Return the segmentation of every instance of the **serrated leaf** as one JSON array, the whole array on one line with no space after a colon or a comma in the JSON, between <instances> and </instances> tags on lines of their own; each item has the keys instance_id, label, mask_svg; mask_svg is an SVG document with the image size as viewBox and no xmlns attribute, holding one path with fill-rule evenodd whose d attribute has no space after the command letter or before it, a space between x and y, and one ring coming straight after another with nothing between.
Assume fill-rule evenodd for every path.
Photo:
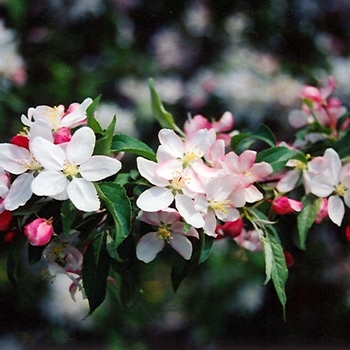
<instances>
[{"instance_id":1,"label":"serrated leaf","mask_svg":"<svg viewBox=\"0 0 350 350\"><path fill-rule=\"evenodd\" d=\"M148 145L137 139L125 134L118 134L114 135L111 146L111 152L126 152L138 155L153 161L156 161L156 156L154 152Z\"/></svg>"},{"instance_id":2,"label":"serrated leaf","mask_svg":"<svg viewBox=\"0 0 350 350\"><path fill-rule=\"evenodd\" d=\"M74 222L77 214L77 210L76 208L70 200L67 200L62 202L60 213L62 224L63 231L66 236L68 236L72 225Z\"/></svg>"},{"instance_id":3,"label":"serrated leaf","mask_svg":"<svg viewBox=\"0 0 350 350\"><path fill-rule=\"evenodd\" d=\"M154 81L153 79L149 79L149 85L151 97L151 103L152 111L159 124L164 128L169 128L178 132L182 135L183 133L177 126L173 118L172 114L167 111L166 111L160 98L154 87Z\"/></svg>"},{"instance_id":4,"label":"serrated leaf","mask_svg":"<svg viewBox=\"0 0 350 350\"><path fill-rule=\"evenodd\" d=\"M305 244L307 236L309 230L313 224L318 213L321 205L322 199L312 195L310 195L303 198L302 203L303 203L303 207L297 218L298 236L298 240L296 243L299 248L305 250Z\"/></svg>"},{"instance_id":5,"label":"serrated leaf","mask_svg":"<svg viewBox=\"0 0 350 350\"><path fill-rule=\"evenodd\" d=\"M265 265L266 277L264 283L268 283L272 279L277 295L281 304L282 304L284 317L285 315L285 307L287 299L285 292L285 286L288 276L288 271L282 246L278 240L274 236L267 233L265 237L260 237L260 240L262 243L265 261Z\"/></svg>"},{"instance_id":6,"label":"serrated leaf","mask_svg":"<svg viewBox=\"0 0 350 350\"><path fill-rule=\"evenodd\" d=\"M87 126L91 128L95 133L103 133L103 130L101 126L95 117L95 113L98 107L101 97L101 95L100 95L93 100L93 101L88 107L86 111L87 117Z\"/></svg>"},{"instance_id":7,"label":"serrated leaf","mask_svg":"<svg viewBox=\"0 0 350 350\"><path fill-rule=\"evenodd\" d=\"M282 146L274 146L276 147L269 148L258 153L256 158L256 162L266 162L270 164L273 168L273 172L277 172L283 168L287 163L291 159L297 159L307 165L307 160L302 152L290 149L286 147Z\"/></svg>"},{"instance_id":8,"label":"serrated leaf","mask_svg":"<svg viewBox=\"0 0 350 350\"><path fill-rule=\"evenodd\" d=\"M90 311L89 312L90 315L101 305L105 298L107 285L107 280L110 264L110 258L106 248L106 234L101 234L96 237L88 247L84 255L82 270L82 279L85 293L89 302Z\"/></svg>"},{"instance_id":9,"label":"serrated leaf","mask_svg":"<svg viewBox=\"0 0 350 350\"><path fill-rule=\"evenodd\" d=\"M131 204L129 199L124 188L117 183L109 182L104 182L96 186L99 196L103 200L108 211L111 215L114 221L115 231L115 237L112 237L115 244L115 249L117 249L121 242L129 235L131 227Z\"/></svg>"}]
</instances>

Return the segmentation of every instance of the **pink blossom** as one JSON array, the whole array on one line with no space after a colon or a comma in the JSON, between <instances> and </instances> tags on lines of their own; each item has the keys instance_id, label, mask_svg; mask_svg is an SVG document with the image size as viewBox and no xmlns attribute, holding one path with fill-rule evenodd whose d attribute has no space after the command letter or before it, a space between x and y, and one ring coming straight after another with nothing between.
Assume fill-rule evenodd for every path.
<instances>
[{"instance_id":1,"label":"pink blossom","mask_svg":"<svg viewBox=\"0 0 350 350\"><path fill-rule=\"evenodd\" d=\"M179 213L175 209L167 208L157 212L150 213L141 211L138 216L137 219L156 227L156 231L152 231L143 235L137 243L136 252L138 259L147 263L153 260L159 252L163 249L166 242L186 260L190 260L192 253L192 245L188 238L189 236L198 238L198 232L192 227L185 233L185 224L180 221L181 217Z\"/></svg>"},{"instance_id":2,"label":"pink blossom","mask_svg":"<svg viewBox=\"0 0 350 350\"><path fill-rule=\"evenodd\" d=\"M237 244L246 249L253 252L258 252L262 250L261 242L260 241L259 236L264 234L263 233L263 232L259 230L260 231L254 230L247 230L243 229L241 233L241 234L234 238Z\"/></svg>"},{"instance_id":3,"label":"pink blossom","mask_svg":"<svg viewBox=\"0 0 350 350\"><path fill-rule=\"evenodd\" d=\"M217 139L221 139L225 141L225 145L228 146L230 142L231 136L226 133L233 129L234 122L234 118L231 112L225 112L219 120L211 123L205 118L201 115L197 115L192 118L191 117L185 122L184 127L184 131L186 135L190 135L201 129L208 129L206 130L214 129L217 134Z\"/></svg>"},{"instance_id":4,"label":"pink blossom","mask_svg":"<svg viewBox=\"0 0 350 350\"><path fill-rule=\"evenodd\" d=\"M256 155L255 151L247 150L238 156L235 152L230 152L225 155L221 163L223 168L227 174L238 175L238 183L235 189L234 193L236 196L236 200L237 206L244 206L246 202L253 203L262 199L263 197L262 193L253 184L266 178L273 171L271 165L265 162L255 163Z\"/></svg>"},{"instance_id":5,"label":"pink blossom","mask_svg":"<svg viewBox=\"0 0 350 350\"><path fill-rule=\"evenodd\" d=\"M299 213L302 209L302 202L295 200L289 198L285 196L282 196L272 201L272 208L274 212L280 215L290 214L291 213L295 211Z\"/></svg>"},{"instance_id":6,"label":"pink blossom","mask_svg":"<svg viewBox=\"0 0 350 350\"><path fill-rule=\"evenodd\" d=\"M42 246L47 244L50 240L53 234L52 219L48 220L43 218L38 218L33 221L25 226L24 228L24 232L30 244L34 246Z\"/></svg>"},{"instance_id":7,"label":"pink blossom","mask_svg":"<svg viewBox=\"0 0 350 350\"><path fill-rule=\"evenodd\" d=\"M322 198L321 204L319 210L315 219L315 223L319 224L320 223L327 217L328 217L328 199L326 198Z\"/></svg>"}]
</instances>

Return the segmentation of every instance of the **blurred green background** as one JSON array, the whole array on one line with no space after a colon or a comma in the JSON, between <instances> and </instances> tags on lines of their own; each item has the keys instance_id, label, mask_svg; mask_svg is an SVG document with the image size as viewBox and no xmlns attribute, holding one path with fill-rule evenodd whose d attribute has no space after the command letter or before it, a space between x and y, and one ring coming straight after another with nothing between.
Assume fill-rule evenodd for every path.
<instances>
[{"instance_id":1,"label":"blurred green background","mask_svg":"<svg viewBox=\"0 0 350 350\"><path fill-rule=\"evenodd\" d=\"M350 21L350 2L342 0L190 0L186 1L104 0L1 0L0 8L0 140L4 142L21 130L20 116L36 105L65 105L102 94L99 113L118 116L118 131L129 133L156 147L158 127L152 116L147 81L152 77L163 101L181 126L188 115L202 114L210 119L218 119L227 109L235 115L235 128L242 130L255 128L263 121L275 132L279 139L292 139L293 133L287 122L288 111L300 105L298 95L303 84L325 82L328 75L332 74L337 83L336 95L347 105L350 97ZM122 308L112 294L93 316L84 320L87 311L85 300L72 302L69 297L67 280L57 278L53 285L37 278L40 267L26 267L26 280L22 281L17 292L6 279L6 256L10 248L1 235L0 256L0 348L7 349L246 349L271 348L339 349L350 344L350 257L343 226L337 230L331 225L323 224L311 231L305 252L294 249L291 238L294 217L279 223L285 244L295 259L287 285L287 321L283 321L282 310L272 286L263 287L264 266L261 254L242 251L234 242L225 240L218 242L209 260L190 275L175 295L171 288L169 259L166 251L149 265L144 265L142 276L143 291L135 302L127 308Z\"/></svg>"}]
</instances>

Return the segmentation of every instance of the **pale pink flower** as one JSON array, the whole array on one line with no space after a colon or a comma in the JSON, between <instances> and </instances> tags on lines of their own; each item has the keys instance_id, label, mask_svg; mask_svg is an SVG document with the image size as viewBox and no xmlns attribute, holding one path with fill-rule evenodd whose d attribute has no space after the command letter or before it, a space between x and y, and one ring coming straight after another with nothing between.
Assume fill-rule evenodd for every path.
<instances>
[{"instance_id":1,"label":"pale pink flower","mask_svg":"<svg viewBox=\"0 0 350 350\"><path fill-rule=\"evenodd\" d=\"M152 161L139 157L137 159L137 166L140 174L154 186L144 191L138 198L136 202L137 206L144 211L149 212L156 212L170 206L175 198L175 206L187 223L198 228L204 226L204 221L202 217L195 209L193 199L198 193L204 191L196 174L190 167L183 169L180 163L172 163L175 167L166 173L163 177L158 174L158 164Z\"/></svg>"},{"instance_id":2,"label":"pale pink flower","mask_svg":"<svg viewBox=\"0 0 350 350\"><path fill-rule=\"evenodd\" d=\"M212 236L216 236L215 232L217 224L217 218L223 222L237 220L239 217L239 212L236 208L236 203L241 204L240 200L237 201L237 197L235 193L235 188L237 184L237 176L232 176L228 175L223 177L215 178L208 182L205 187L205 194L198 194L195 199L195 209L202 214L205 222L203 229L206 234Z\"/></svg>"},{"instance_id":3,"label":"pale pink flower","mask_svg":"<svg viewBox=\"0 0 350 350\"><path fill-rule=\"evenodd\" d=\"M331 220L340 227L345 211L344 205L341 196L346 204L350 208L350 162L344 166L342 166L339 156L335 150L328 148L325 152L323 157L321 157L322 163L321 167L322 171L315 175L310 179L310 191L315 195L322 198L328 198L328 215Z\"/></svg>"},{"instance_id":4,"label":"pale pink flower","mask_svg":"<svg viewBox=\"0 0 350 350\"><path fill-rule=\"evenodd\" d=\"M65 112L65 108L62 104L56 107L45 106L47 105L38 106L35 108L29 108L28 113L28 117L22 115L21 119L22 123L31 128L34 122L41 121L49 125L52 131L56 132L62 127L74 128L75 127L82 124L87 118L86 114L86 110L92 102L92 98L86 98L81 104L77 103L72 103Z\"/></svg>"},{"instance_id":5,"label":"pale pink flower","mask_svg":"<svg viewBox=\"0 0 350 350\"><path fill-rule=\"evenodd\" d=\"M237 198L237 206L244 206L246 202L253 203L262 199L263 197L262 193L253 184L265 179L273 170L270 164L265 162L255 163L256 156L256 152L251 150L247 150L238 156L236 153L232 152L227 153L223 159L222 164L223 169L225 170L227 174L234 174L238 176L238 183L234 191Z\"/></svg>"},{"instance_id":6,"label":"pale pink flower","mask_svg":"<svg viewBox=\"0 0 350 350\"><path fill-rule=\"evenodd\" d=\"M52 225L52 221L50 218L49 220L42 218L38 218L28 224L24 226L24 232L26 236L29 243L34 246L42 246L47 244L50 240L54 232Z\"/></svg>"},{"instance_id":7,"label":"pale pink flower","mask_svg":"<svg viewBox=\"0 0 350 350\"><path fill-rule=\"evenodd\" d=\"M261 242L259 237L264 233L260 230L245 230L244 227L240 235L236 236L234 239L239 246L243 247L243 248L253 252L258 252L262 250Z\"/></svg>"},{"instance_id":8,"label":"pale pink flower","mask_svg":"<svg viewBox=\"0 0 350 350\"><path fill-rule=\"evenodd\" d=\"M208 129L206 130L214 129L217 135L217 139L221 139L224 140L226 146L228 146L230 142L231 136L227 132L231 131L233 127L234 123L234 118L231 112L225 112L222 116L218 121L210 122L201 115L197 115L193 117L189 117L187 121L185 122L184 127L184 131L186 135L190 135L201 129Z\"/></svg>"},{"instance_id":9,"label":"pale pink flower","mask_svg":"<svg viewBox=\"0 0 350 350\"><path fill-rule=\"evenodd\" d=\"M185 224L180 221L181 216L175 209L167 208L157 212L150 213L141 211L138 216L137 219L156 227L156 231L152 231L143 235L137 243L136 252L137 258L147 263L153 260L156 256L164 247L166 242L186 260L190 260L192 253L192 245L188 238L189 236L199 238L197 231L192 227L185 233Z\"/></svg>"}]
</instances>

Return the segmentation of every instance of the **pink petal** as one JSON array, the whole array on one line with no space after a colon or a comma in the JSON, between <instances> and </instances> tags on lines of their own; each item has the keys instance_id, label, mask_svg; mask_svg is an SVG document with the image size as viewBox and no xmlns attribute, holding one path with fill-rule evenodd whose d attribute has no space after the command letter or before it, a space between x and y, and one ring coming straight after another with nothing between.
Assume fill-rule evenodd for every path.
<instances>
[{"instance_id":1,"label":"pink petal","mask_svg":"<svg viewBox=\"0 0 350 350\"><path fill-rule=\"evenodd\" d=\"M137 244L136 249L136 255L138 259L145 262L146 263L148 263L155 259L156 255L163 249L164 245L164 239L158 237L157 232L150 232L141 237Z\"/></svg>"}]
</instances>

